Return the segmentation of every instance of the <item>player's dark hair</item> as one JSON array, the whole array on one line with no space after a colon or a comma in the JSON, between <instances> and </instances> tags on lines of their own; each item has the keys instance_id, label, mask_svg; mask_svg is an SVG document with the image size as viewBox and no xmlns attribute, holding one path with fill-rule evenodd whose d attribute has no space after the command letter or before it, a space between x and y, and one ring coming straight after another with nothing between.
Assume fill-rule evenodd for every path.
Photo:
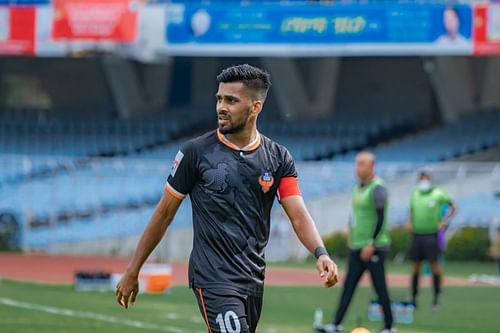
<instances>
[{"instance_id":1,"label":"player's dark hair","mask_svg":"<svg viewBox=\"0 0 500 333\"><path fill-rule=\"evenodd\" d=\"M263 101L266 99L267 93L271 85L270 74L265 71L261 69L247 64L237 65L224 69L217 77L218 83L242 82L244 86L252 90L256 93L257 97Z\"/></svg>"}]
</instances>

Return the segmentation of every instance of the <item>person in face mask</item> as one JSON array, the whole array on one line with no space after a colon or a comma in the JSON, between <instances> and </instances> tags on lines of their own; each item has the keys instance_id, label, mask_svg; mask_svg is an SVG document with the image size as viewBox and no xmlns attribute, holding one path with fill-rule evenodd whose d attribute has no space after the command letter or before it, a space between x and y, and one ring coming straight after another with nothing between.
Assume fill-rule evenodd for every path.
<instances>
[{"instance_id":1,"label":"person in face mask","mask_svg":"<svg viewBox=\"0 0 500 333\"><path fill-rule=\"evenodd\" d=\"M417 187L413 192L411 196L409 220L408 227L412 234L410 257L412 261L412 276L411 281L412 301L416 308L420 272L422 261L428 261L433 274L433 285L434 289L433 308L437 310L438 304L438 299L441 292L442 271L438 260L441 250L439 244L439 233L446 229L450 220L456 214L456 207L448 193L433 184L430 175L426 170L420 173ZM443 207L448 207L446 216L442 216Z\"/></svg>"}]
</instances>

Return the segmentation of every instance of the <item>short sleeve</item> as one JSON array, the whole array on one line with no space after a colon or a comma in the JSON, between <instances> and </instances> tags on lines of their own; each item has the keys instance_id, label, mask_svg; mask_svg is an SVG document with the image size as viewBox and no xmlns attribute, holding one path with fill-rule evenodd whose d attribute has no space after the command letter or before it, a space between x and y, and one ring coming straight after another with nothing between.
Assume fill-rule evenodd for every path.
<instances>
[{"instance_id":1,"label":"short sleeve","mask_svg":"<svg viewBox=\"0 0 500 333\"><path fill-rule=\"evenodd\" d=\"M177 153L172 164L168 178L167 177L166 189L170 194L179 199L185 198L191 191L198 178L197 164L198 159L197 152L194 145L192 143L188 143L180 149Z\"/></svg>"},{"instance_id":2,"label":"short sleeve","mask_svg":"<svg viewBox=\"0 0 500 333\"><path fill-rule=\"evenodd\" d=\"M445 191L441 189L439 190L440 196L440 200L441 204L451 204L453 200L452 199L450 195Z\"/></svg>"},{"instance_id":3,"label":"short sleeve","mask_svg":"<svg viewBox=\"0 0 500 333\"><path fill-rule=\"evenodd\" d=\"M297 172L296 170L294 161L291 155L288 150L284 149L283 152L283 163L284 169L282 177L298 177Z\"/></svg>"},{"instance_id":4,"label":"short sleeve","mask_svg":"<svg viewBox=\"0 0 500 333\"><path fill-rule=\"evenodd\" d=\"M290 153L285 149L283 149L283 170L282 174L278 188L278 200L280 201L285 198L289 196L296 195L301 195L298 183L297 173L293 159Z\"/></svg>"}]
</instances>

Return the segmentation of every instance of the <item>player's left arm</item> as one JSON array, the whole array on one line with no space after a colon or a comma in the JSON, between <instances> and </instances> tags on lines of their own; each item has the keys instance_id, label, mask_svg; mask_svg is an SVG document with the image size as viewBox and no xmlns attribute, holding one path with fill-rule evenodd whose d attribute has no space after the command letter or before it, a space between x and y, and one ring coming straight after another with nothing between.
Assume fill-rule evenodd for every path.
<instances>
[{"instance_id":1,"label":"player's left arm","mask_svg":"<svg viewBox=\"0 0 500 333\"><path fill-rule=\"evenodd\" d=\"M456 213L457 211L457 207L453 200L452 199L447 193L443 191L443 202L449 206L449 208L446 215L442 217L442 222L440 226L440 228L447 228L448 225L450 221Z\"/></svg>"},{"instance_id":2,"label":"player's left arm","mask_svg":"<svg viewBox=\"0 0 500 333\"><path fill-rule=\"evenodd\" d=\"M457 208L454 202L452 201L447 205L449 205L449 209L447 213L442 219L441 228L447 228L451 220L456 213L457 212Z\"/></svg>"},{"instance_id":3,"label":"player's left arm","mask_svg":"<svg viewBox=\"0 0 500 333\"><path fill-rule=\"evenodd\" d=\"M330 257L326 251L322 240L310 215L300 194L294 194L281 198L281 203L286 213L290 220L294 230L299 239L308 250L316 256L317 260L316 267L326 287L330 287L336 284L338 280L338 269L336 264Z\"/></svg>"}]
</instances>

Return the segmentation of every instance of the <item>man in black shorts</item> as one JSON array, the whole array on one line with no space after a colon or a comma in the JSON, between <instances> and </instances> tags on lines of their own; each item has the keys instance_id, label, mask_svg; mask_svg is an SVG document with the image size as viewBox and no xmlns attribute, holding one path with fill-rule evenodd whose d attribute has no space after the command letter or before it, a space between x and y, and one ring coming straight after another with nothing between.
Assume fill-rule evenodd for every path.
<instances>
[{"instance_id":1,"label":"man in black shorts","mask_svg":"<svg viewBox=\"0 0 500 333\"><path fill-rule=\"evenodd\" d=\"M189 265L189 284L196 296L203 317L210 332L255 332L262 308L265 269L264 250L269 238L271 208L276 196L280 202L289 218L297 235L306 248L317 257L316 267L326 287L333 286L337 281L337 267L327 254L320 236L300 194L294 162L287 149L257 132L256 122L271 84L269 74L249 65L238 65L223 70L218 77L219 87L216 95L217 103L218 128L186 143L176 155L163 195L149 223L140 240L135 253L116 290L117 302L125 308L134 303L138 292L138 275L142 265L164 235L183 199L190 194L193 214L194 239Z\"/></svg>"},{"instance_id":2,"label":"man in black shorts","mask_svg":"<svg viewBox=\"0 0 500 333\"><path fill-rule=\"evenodd\" d=\"M450 220L457 210L450 196L442 189L432 184L430 174L426 171L422 171L419 176L418 186L412 193L410 205L410 220L408 226L412 233L412 239L410 253L410 258L413 262L412 281L411 292L412 290L412 302L417 306L418 287L422 261L428 261L433 274L434 295L433 302L433 308L437 308L438 304L438 300L441 290L442 271L438 259L440 253L439 246L438 232L445 229ZM449 206L448 214L442 218L442 210L444 205Z\"/></svg>"}]
</instances>

